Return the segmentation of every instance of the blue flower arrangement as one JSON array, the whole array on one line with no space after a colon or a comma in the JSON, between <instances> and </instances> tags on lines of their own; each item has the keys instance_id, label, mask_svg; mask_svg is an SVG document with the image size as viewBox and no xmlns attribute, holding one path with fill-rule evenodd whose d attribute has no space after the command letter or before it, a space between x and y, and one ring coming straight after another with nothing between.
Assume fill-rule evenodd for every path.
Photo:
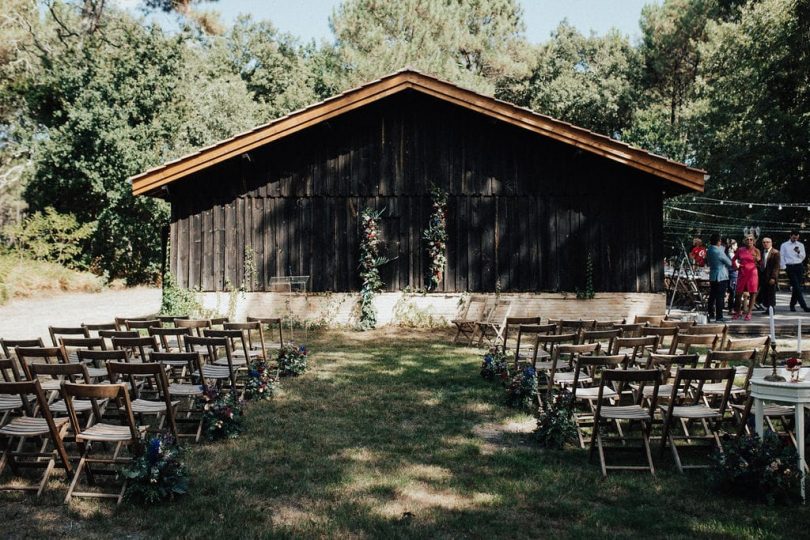
<instances>
[{"instance_id":1,"label":"blue flower arrangement","mask_svg":"<svg viewBox=\"0 0 810 540\"><path fill-rule=\"evenodd\" d=\"M278 368L281 375L286 376L297 376L302 374L308 369L308 363L307 361L309 352L305 346L298 346L293 343L287 343L279 349L278 362Z\"/></svg>"},{"instance_id":2,"label":"blue flower arrangement","mask_svg":"<svg viewBox=\"0 0 810 540\"><path fill-rule=\"evenodd\" d=\"M481 377L487 380L499 380L504 383L509 380L509 374L508 357L500 348L496 347L491 349L484 355L480 371Z\"/></svg>"},{"instance_id":3,"label":"blue flower arrangement","mask_svg":"<svg viewBox=\"0 0 810 540\"><path fill-rule=\"evenodd\" d=\"M215 387L206 386L200 400L203 411L203 431L208 442L226 438L237 438L242 430L242 401L238 400L233 392L224 392Z\"/></svg>"},{"instance_id":4,"label":"blue flower arrangement","mask_svg":"<svg viewBox=\"0 0 810 540\"><path fill-rule=\"evenodd\" d=\"M183 449L178 446L174 438L168 434L160 434L152 437L147 441L144 451L128 465L121 468L120 474L128 480L125 495L127 499L143 504L154 504L162 501L174 499L178 496L186 494L188 490L188 481L186 471L181 460Z\"/></svg>"},{"instance_id":5,"label":"blue flower arrangement","mask_svg":"<svg viewBox=\"0 0 810 540\"><path fill-rule=\"evenodd\" d=\"M532 411L537 407L538 391L538 387L537 374L535 368L531 366L526 366L512 378L506 389L506 402L508 406L515 408L524 409L528 411Z\"/></svg>"},{"instance_id":6,"label":"blue flower arrangement","mask_svg":"<svg viewBox=\"0 0 810 540\"><path fill-rule=\"evenodd\" d=\"M247 379L245 383L245 396L246 400L271 400L277 387L278 383L277 370L272 370L266 361L260 360L256 360L250 364L248 368Z\"/></svg>"}]
</instances>

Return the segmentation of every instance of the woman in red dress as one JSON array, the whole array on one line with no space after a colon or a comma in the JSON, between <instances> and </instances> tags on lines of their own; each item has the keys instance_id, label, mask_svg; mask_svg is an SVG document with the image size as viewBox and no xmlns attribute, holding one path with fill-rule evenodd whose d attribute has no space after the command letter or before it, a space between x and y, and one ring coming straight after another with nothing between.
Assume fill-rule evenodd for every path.
<instances>
[{"instance_id":1,"label":"woman in red dress","mask_svg":"<svg viewBox=\"0 0 810 540\"><path fill-rule=\"evenodd\" d=\"M743 308L746 313L744 317L746 321L751 320L751 313L756 301L759 283L759 279L757 267L761 259L761 253L755 246L755 241L753 236L750 235L745 238L744 246L738 248L732 262L736 262L739 266L739 270L737 282L735 307L732 319L737 320L742 316L741 307L747 301L747 310ZM746 296L747 300L743 299L743 293L747 293Z\"/></svg>"}]
</instances>

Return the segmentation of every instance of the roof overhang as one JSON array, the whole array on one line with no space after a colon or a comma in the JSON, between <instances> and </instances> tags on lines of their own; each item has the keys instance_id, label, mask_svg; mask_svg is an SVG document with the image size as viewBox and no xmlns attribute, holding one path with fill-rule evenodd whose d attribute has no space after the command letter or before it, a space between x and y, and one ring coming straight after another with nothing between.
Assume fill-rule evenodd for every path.
<instances>
[{"instance_id":1,"label":"roof overhang","mask_svg":"<svg viewBox=\"0 0 810 540\"><path fill-rule=\"evenodd\" d=\"M406 90L414 90L570 145L675 183L682 188L702 192L707 176L706 172L646 151L611 138L494 98L471 91L413 70L407 69L348 91L258 127L142 173L129 179L135 195L157 195L162 187L216 164L371 103Z\"/></svg>"}]
</instances>

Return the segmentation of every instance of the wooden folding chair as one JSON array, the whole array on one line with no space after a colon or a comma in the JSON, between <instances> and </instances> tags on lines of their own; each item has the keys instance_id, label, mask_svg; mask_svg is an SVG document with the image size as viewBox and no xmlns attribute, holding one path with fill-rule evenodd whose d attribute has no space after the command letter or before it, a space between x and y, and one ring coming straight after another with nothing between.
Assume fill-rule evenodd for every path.
<instances>
[{"instance_id":1,"label":"wooden folding chair","mask_svg":"<svg viewBox=\"0 0 810 540\"><path fill-rule=\"evenodd\" d=\"M654 353L669 354L673 354L674 351L672 350L673 344L679 332L679 327L662 327L646 327L642 329L642 335L646 337L652 336L656 336L659 338L659 342L657 346L657 350L653 351Z\"/></svg>"},{"instance_id":2,"label":"wooden folding chair","mask_svg":"<svg viewBox=\"0 0 810 540\"><path fill-rule=\"evenodd\" d=\"M531 363L534 368L539 372L543 371L548 372L552 366L552 358L557 347L567 344L574 345L578 343L578 336L576 333L562 334L550 334L538 332L535 335L534 346ZM556 325L552 325L554 329L556 332Z\"/></svg>"},{"instance_id":3,"label":"wooden folding chair","mask_svg":"<svg viewBox=\"0 0 810 540\"><path fill-rule=\"evenodd\" d=\"M84 327L59 327L49 326L48 329L52 344L55 348L59 346L59 338L64 337L77 337L90 338L89 330Z\"/></svg>"},{"instance_id":4,"label":"wooden folding chair","mask_svg":"<svg viewBox=\"0 0 810 540\"><path fill-rule=\"evenodd\" d=\"M174 369L183 362L187 365L182 372L190 374L185 378L186 382L171 382L168 386L168 393L170 397L179 399L181 403L185 402L185 406L177 408L175 420L176 424L194 424L194 432L189 434L178 431L177 437L193 437L195 442L199 442L202 434L203 422L203 409L197 405L197 398L201 397L207 384L204 375L202 356L197 352L156 352L149 355L150 362L169 366Z\"/></svg>"},{"instance_id":5,"label":"wooden folding chair","mask_svg":"<svg viewBox=\"0 0 810 540\"><path fill-rule=\"evenodd\" d=\"M571 387L572 398L575 405L584 405L583 411L574 411L574 418L581 448L585 448L584 426L593 426L595 403L601 391L603 399L621 399L621 388L615 389L611 387L602 391L600 382L602 373L607 369L624 369L628 360L626 355L600 356L591 356L581 355L576 358L574 365L574 375Z\"/></svg>"},{"instance_id":6,"label":"wooden folding chair","mask_svg":"<svg viewBox=\"0 0 810 540\"><path fill-rule=\"evenodd\" d=\"M462 336L467 340L467 345L471 345L475 337L477 330L477 322L488 320L489 313L494 306L494 298L486 296L476 295L472 295L457 318L453 319L450 323L455 324L457 331L452 343L458 343L459 338Z\"/></svg>"},{"instance_id":7,"label":"wooden folding chair","mask_svg":"<svg viewBox=\"0 0 810 540\"><path fill-rule=\"evenodd\" d=\"M115 322L116 330L121 331L126 330L126 321L149 320L153 317L115 317L114 322Z\"/></svg>"},{"instance_id":8,"label":"wooden folding chair","mask_svg":"<svg viewBox=\"0 0 810 540\"><path fill-rule=\"evenodd\" d=\"M510 333L517 335L520 325L540 325L542 321L541 317L507 317L503 337L503 349L504 353L511 349L509 341Z\"/></svg>"},{"instance_id":9,"label":"wooden folding chair","mask_svg":"<svg viewBox=\"0 0 810 540\"><path fill-rule=\"evenodd\" d=\"M116 330L103 329L98 331L98 337L103 338L108 345L106 349L113 349L112 340L114 338L135 338L140 337L139 331Z\"/></svg>"},{"instance_id":10,"label":"wooden folding chair","mask_svg":"<svg viewBox=\"0 0 810 540\"><path fill-rule=\"evenodd\" d=\"M187 320L191 317L187 315L183 316L175 315L163 315L156 317L162 322L162 327L169 328L174 327L174 321L178 319L183 320Z\"/></svg>"},{"instance_id":11,"label":"wooden folding chair","mask_svg":"<svg viewBox=\"0 0 810 540\"><path fill-rule=\"evenodd\" d=\"M34 379L41 380L46 377L51 379L51 386L59 386L58 394L61 394L61 383L66 382L77 384L89 384L91 380L86 366L79 362L63 364L48 364L34 363L29 366ZM76 412L86 416L85 426L89 426L102 418L107 404L106 400L75 400L74 405ZM57 399L48 404L51 413L55 415L67 415L67 408L63 395L61 399Z\"/></svg>"},{"instance_id":12,"label":"wooden folding chair","mask_svg":"<svg viewBox=\"0 0 810 540\"><path fill-rule=\"evenodd\" d=\"M112 323L104 323L92 324L82 323L82 328L83 326L87 330L91 337L104 337L99 335L99 331L104 330L110 330L114 331L118 329L116 325L113 321Z\"/></svg>"},{"instance_id":13,"label":"wooden folding chair","mask_svg":"<svg viewBox=\"0 0 810 540\"><path fill-rule=\"evenodd\" d=\"M8 395L0 393L0 426L5 424L12 413L19 411L23 406L23 401L16 395ZM0 360L0 382L18 382L22 380L21 375L14 360L10 358L4 358Z\"/></svg>"},{"instance_id":14,"label":"wooden folding chair","mask_svg":"<svg viewBox=\"0 0 810 540\"><path fill-rule=\"evenodd\" d=\"M244 353L238 349L232 352L236 359L246 353L249 359L267 360L267 350L265 345L264 334L262 328L262 324L257 321L252 322L228 322L223 325L224 330L229 331L237 330L243 332L248 348Z\"/></svg>"},{"instance_id":15,"label":"wooden folding chair","mask_svg":"<svg viewBox=\"0 0 810 540\"><path fill-rule=\"evenodd\" d=\"M573 385L575 377L574 368L575 365L583 355L597 355L599 352L599 343L570 345L567 344L559 345L555 348L551 358L551 367L548 373L548 379L546 391L550 397L553 388L556 384L562 389ZM589 384L593 381L588 375L578 377L577 384Z\"/></svg>"},{"instance_id":16,"label":"wooden folding chair","mask_svg":"<svg viewBox=\"0 0 810 540\"><path fill-rule=\"evenodd\" d=\"M659 338L656 336L647 336L643 337L621 337L614 339L613 348L609 355L626 354L629 360L628 367L636 366L640 364L646 355L657 351L659 346Z\"/></svg>"},{"instance_id":17,"label":"wooden folding chair","mask_svg":"<svg viewBox=\"0 0 810 540\"><path fill-rule=\"evenodd\" d=\"M229 318L227 317L215 317L210 319L211 327L212 328L217 327L221 327L218 329L224 329L224 324L229 322Z\"/></svg>"},{"instance_id":18,"label":"wooden folding chair","mask_svg":"<svg viewBox=\"0 0 810 540\"><path fill-rule=\"evenodd\" d=\"M658 369L661 373L661 379L658 397L659 401L669 399L673 391L677 370L684 368L696 369L701 357L697 354L676 355L668 354L650 354L643 369ZM651 398L649 386L644 387L634 386L631 384L630 388L634 391L634 399L640 398L642 404ZM676 391L679 398L683 397L689 389L682 387Z\"/></svg>"},{"instance_id":19,"label":"wooden folding chair","mask_svg":"<svg viewBox=\"0 0 810 540\"><path fill-rule=\"evenodd\" d=\"M678 471L683 473L685 469L700 468L708 468L709 464L687 465L682 463L676 440L689 440L689 447L695 447L695 441L710 441L721 453L723 449L718 432L724 417L735 375L735 369L730 368L684 368L678 369L669 403L659 406L665 413L661 442L661 454L669 444ZM703 387L708 383L724 382L725 389L716 407L707 406L703 400ZM695 420L700 420L705 432L701 437L689 432L677 436L673 433L676 423L682 420L687 424ZM679 398L678 391L681 386L694 388L693 397L686 394Z\"/></svg>"},{"instance_id":20,"label":"wooden folding chair","mask_svg":"<svg viewBox=\"0 0 810 540\"><path fill-rule=\"evenodd\" d=\"M505 299L497 299L495 304L486 321L481 321L476 324L479 337L478 346L482 346L484 339L487 339L492 346L498 347L503 341L503 336L506 326L506 321L512 309L512 301Z\"/></svg>"},{"instance_id":21,"label":"wooden folding chair","mask_svg":"<svg viewBox=\"0 0 810 540\"><path fill-rule=\"evenodd\" d=\"M281 318L276 318L254 317L248 316L245 320L249 323L257 322L266 327L267 333L262 335L267 339L266 347L282 348L284 344L283 329L283 322ZM274 334L273 326L277 327L278 340L277 344L270 339Z\"/></svg>"},{"instance_id":22,"label":"wooden folding chair","mask_svg":"<svg viewBox=\"0 0 810 540\"><path fill-rule=\"evenodd\" d=\"M77 351L77 355L80 362L86 365L87 371L92 383L100 383L107 378L108 374L106 363L110 361L123 362L129 361L129 357L126 350L118 349L110 350L81 350Z\"/></svg>"},{"instance_id":23,"label":"wooden folding chair","mask_svg":"<svg viewBox=\"0 0 810 540\"><path fill-rule=\"evenodd\" d=\"M720 343L718 335L714 334L699 335L691 334L686 334L679 332L679 334L673 338L673 345L670 351L674 354L688 354L694 348L704 348L708 350L719 350Z\"/></svg>"},{"instance_id":24,"label":"wooden folding chair","mask_svg":"<svg viewBox=\"0 0 810 540\"><path fill-rule=\"evenodd\" d=\"M59 466L65 470L69 479L73 475L73 469L63 443L68 425L68 418L54 419L49 410L46 398L38 380L17 382L0 382L0 395L14 396L18 399L25 414L14 418L0 428L0 437L3 441L3 452L0 458L0 476L8 464L16 475L23 468L40 468L45 469L37 486L0 486L0 490L36 491L37 498L43 492L54 467ZM24 451L25 443L32 438L39 439L34 444L34 451ZM46 452L48 440L53 446L53 451ZM39 411L39 417L34 416L34 410ZM34 397L35 406L31 401L30 396Z\"/></svg>"},{"instance_id":25,"label":"wooden folding chair","mask_svg":"<svg viewBox=\"0 0 810 540\"><path fill-rule=\"evenodd\" d=\"M11 359L16 358L16 353L15 351L16 347L29 348L41 348L45 346L41 338L16 340L0 339L0 347L2 350L4 358Z\"/></svg>"},{"instance_id":26,"label":"wooden folding chair","mask_svg":"<svg viewBox=\"0 0 810 540\"><path fill-rule=\"evenodd\" d=\"M62 349L58 347L15 347L15 354L26 380L34 380L34 376L30 367L33 363L58 364L66 364L67 360L64 356ZM61 388L59 383L49 379L40 381L42 388L45 392L57 391Z\"/></svg>"},{"instance_id":27,"label":"wooden folding chair","mask_svg":"<svg viewBox=\"0 0 810 540\"><path fill-rule=\"evenodd\" d=\"M201 338L203 329L209 329L213 327L210 319L175 319L174 324L176 328L185 328L190 329L191 334Z\"/></svg>"},{"instance_id":28,"label":"wooden folding chair","mask_svg":"<svg viewBox=\"0 0 810 540\"><path fill-rule=\"evenodd\" d=\"M612 351L616 339L618 339L621 335L621 329L604 329L602 330L583 330L580 335L580 344L593 343L599 343L602 351Z\"/></svg>"},{"instance_id":29,"label":"wooden folding chair","mask_svg":"<svg viewBox=\"0 0 810 540\"><path fill-rule=\"evenodd\" d=\"M191 334L192 330L188 328L162 327L150 327L148 330L149 336L156 337L159 341L160 349L164 352L181 352L185 350L183 339Z\"/></svg>"},{"instance_id":30,"label":"wooden folding chair","mask_svg":"<svg viewBox=\"0 0 810 540\"><path fill-rule=\"evenodd\" d=\"M695 321L668 320L663 320L659 326L662 328L677 328L687 334L690 328L696 325Z\"/></svg>"},{"instance_id":31,"label":"wooden folding chair","mask_svg":"<svg viewBox=\"0 0 810 540\"><path fill-rule=\"evenodd\" d=\"M763 337L743 338L727 337L724 350L729 351L738 351L756 349L758 352L757 362L762 366L768 362L771 341L770 336L761 336Z\"/></svg>"},{"instance_id":32,"label":"wooden folding chair","mask_svg":"<svg viewBox=\"0 0 810 540\"><path fill-rule=\"evenodd\" d=\"M639 324L645 324L649 326L660 326L665 319L665 315L636 315L634 319L634 323Z\"/></svg>"},{"instance_id":33,"label":"wooden folding chair","mask_svg":"<svg viewBox=\"0 0 810 540\"><path fill-rule=\"evenodd\" d=\"M622 318L623 319L609 320L601 321L596 319L593 329L596 330L609 330L620 329L620 326L626 324L626 319Z\"/></svg>"},{"instance_id":34,"label":"wooden folding chair","mask_svg":"<svg viewBox=\"0 0 810 540\"><path fill-rule=\"evenodd\" d=\"M580 336L583 331L588 330L592 330L595 328L596 320L594 319L585 320L579 319L575 320L555 319L550 319L549 323L556 323L558 327L557 333L564 334L573 332Z\"/></svg>"},{"instance_id":35,"label":"wooden folding chair","mask_svg":"<svg viewBox=\"0 0 810 540\"><path fill-rule=\"evenodd\" d=\"M90 350L106 350L106 343L104 339L99 337L93 338L75 338L59 337L59 346L63 351L63 355L69 363L74 363L79 362L77 351L81 349Z\"/></svg>"},{"instance_id":36,"label":"wooden folding chair","mask_svg":"<svg viewBox=\"0 0 810 540\"><path fill-rule=\"evenodd\" d=\"M232 365L238 369L245 369L248 363L250 356L250 350L247 344L247 338L244 330L227 330L208 329L204 330L204 337L215 337L224 338L229 341L230 359L224 356L211 359L212 364L223 366Z\"/></svg>"},{"instance_id":37,"label":"wooden folding chair","mask_svg":"<svg viewBox=\"0 0 810 540\"><path fill-rule=\"evenodd\" d=\"M127 352L129 358L128 362L143 362L147 357L148 353L161 351L156 336L140 336L138 337L116 337L112 338L112 344L114 349L123 350Z\"/></svg>"},{"instance_id":38,"label":"wooden folding chair","mask_svg":"<svg viewBox=\"0 0 810 540\"><path fill-rule=\"evenodd\" d=\"M532 359L532 363L535 364L538 357L548 357L548 353L543 350L543 354L538 350L539 344L537 340L537 336L548 336L553 335L556 331L556 325L550 324L535 324L531 325L519 325L518 330L515 347L514 364L515 370L519 369L519 365L522 360Z\"/></svg>"},{"instance_id":39,"label":"wooden folding chair","mask_svg":"<svg viewBox=\"0 0 810 540\"><path fill-rule=\"evenodd\" d=\"M161 328L163 324L160 319L146 319L142 320L125 320L124 323L125 329L129 331L138 331L139 335L145 335L150 328Z\"/></svg>"},{"instance_id":40,"label":"wooden folding chair","mask_svg":"<svg viewBox=\"0 0 810 540\"><path fill-rule=\"evenodd\" d=\"M608 470L649 470L651 474L656 475L650 447L650 435L654 418L661 374L657 369L636 370L606 369L602 373L599 389L597 396L592 429L590 457L592 462L594 452L598 450L602 475L606 478ZM619 438L610 439L603 438L601 426L612 423L619 427L621 421L636 422L640 423L642 443L648 466L607 465L604 441L620 440L623 448L629 438L620 432ZM649 392L649 407L642 406L640 391L636 400L632 405L611 404L605 401L605 394L615 386L626 386L635 385L643 389L653 386Z\"/></svg>"},{"instance_id":41,"label":"wooden folding chair","mask_svg":"<svg viewBox=\"0 0 810 540\"><path fill-rule=\"evenodd\" d=\"M176 411L179 401L172 401L170 395L168 378L167 380L164 364L152 362L147 362L135 364L124 362L110 362L106 364L110 378L110 382L114 384L123 378L130 386L131 409L133 414L138 415L140 423L144 424L144 415L154 415L158 418L156 431L163 429L164 422L168 424L169 429L173 437L177 438ZM158 399L145 399L142 390L144 386L141 382L149 380L149 387ZM155 353L150 353L152 358Z\"/></svg>"},{"instance_id":42,"label":"wooden folding chair","mask_svg":"<svg viewBox=\"0 0 810 540\"><path fill-rule=\"evenodd\" d=\"M697 325L690 327L686 330L679 332L679 335L714 335L717 339L716 347L718 351L724 346L728 331L728 326L725 324L707 324L703 325Z\"/></svg>"},{"instance_id":43,"label":"wooden folding chair","mask_svg":"<svg viewBox=\"0 0 810 540\"><path fill-rule=\"evenodd\" d=\"M63 383L62 392L66 402L71 426L75 434L76 441L81 451L81 458L65 499L66 504L74 497L113 498L120 504L125 493L127 482L125 477L118 493L95 491L77 492L76 487L84 471L89 485L95 484L95 475L118 475L117 466L129 464L133 457L125 458L119 457L121 447L125 445L129 447L131 456L142 453L142 443L147 426L136 426L128 391L125 384L99 384L89 385L67 383ZM114 400L118 405L118 410L121 421L121 425L99 422L83 430L73 405L75 399ZM116 444L112 457L94 457L91 453L95 442ZM96 469L93 465L112 465L113 469Z\"/></svg>"},{"instance_id":44,"label":"wooden folding chair","mask_svg":"<svg viewBox=\"0 0 810 540\"><path fill-rule=\"evenodd\" d=\"M626 338L631 337L641 337L641 333L643 328L647 327L646 323L643 324L639 323L625 323L616 325L614 326L622 331L622 337Z\"/></svg>"},{"instance_id":45,"label":"wooden folding chair","mask_svg":"<svg viewBox=\"0 0 810 540\"><path fill-rule=\"evenodd\" d=\"M200 371L192 374L192 376L202 377L206 380L213 381L220 386L224 380L230 381L232 391L236 392L237 382L237 371L233 361L230 342L227 337L204 337L190 336L185 339L187 352L196 352L205 351L206 361L202 365ZM221 359L224 358L226 362L223 364L215 364L211 362L215 359ZM224 351L224 357L219 351Z\"/></svg>"}]
</instances>

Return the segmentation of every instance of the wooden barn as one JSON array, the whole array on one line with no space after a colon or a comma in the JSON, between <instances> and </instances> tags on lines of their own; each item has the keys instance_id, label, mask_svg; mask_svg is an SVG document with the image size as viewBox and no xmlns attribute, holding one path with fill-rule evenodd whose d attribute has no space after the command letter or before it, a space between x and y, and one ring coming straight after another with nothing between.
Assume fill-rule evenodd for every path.
<instances>
[{"instance_id":1,"label":"wooden barn","mask_svg":"<svg viewBox=\"0 0 810 540\"><path fill-rule=\"evenodd\" d=\"M654 294L651 306L662 305L663 268L662 207L665 197L703 189L705 172L572 125L410 70L406 69L288 115L132 178L133 193L163 198L171 203L169 269L180 285L213 293L241 283L251 292L270 292L279 276L309 276L308 292L358 292L359 214L366 207L383 210L381 229L390 262L380 269L389 293L424 289L428 262L422 235L431 211L430 187L436 185L447 192L448 265L438 292L450 299L466 292L532 293L568 299L568 293L585 287L587 258L592 260L594 289L604 298Z\"/></svg>"}]
</instances>

